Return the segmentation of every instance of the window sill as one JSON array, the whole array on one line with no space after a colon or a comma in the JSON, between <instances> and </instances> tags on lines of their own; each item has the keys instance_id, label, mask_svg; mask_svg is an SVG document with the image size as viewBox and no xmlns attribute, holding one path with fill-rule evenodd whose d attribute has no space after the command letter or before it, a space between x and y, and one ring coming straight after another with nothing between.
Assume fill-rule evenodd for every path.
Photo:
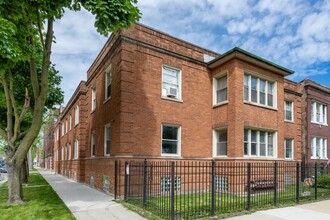
<instances>
[{"instance_id":1,"label":"window sill","mask_svg":"<svg viewBox=\"0 0 330 220\"><path fill-rule=\"evenodd\" d=\"M90 114L93 114L96 110L97 109L93 109Z\"/></svg>"},{"instance_id":2,"label":"window sill","mask_svg":"<svg viewBox=\"0 0 330 220\"><path fill-rule=\"evenodd\" d=\"M255 106L260 107L271 110L273 110L277 111L278 109L278 108L266 106L267 105L262 105L257 103L251 102L244 100L245 105L246 104Z\"/></svg>"},{"instance_id":3,"label":"window sill","mask_svg":"<svg viewBox=\"0 0 330 220\"><path fill-rule=\"evenodd\" d=\"M328 124L324 124L317 122L311 121L312 124L315 124L321 126L328 126Z\"/></svg>"},{"instance_id":4,"label":"window sill","mask_svg":"<svg viewBox=\"0 0 330 220\"><path fill-rule=\"evenodd\" d=\"M161 155L162 157L171 158L171 157L176 158L181 158L181 155L175 154L164 154L162 153Z\"/></svg>"},{"instance_id":5,"label":"window sill","mask_svg":"<svg viewBox=\"0 0 330 220\"><path fill-rule=\"evenodd\" d=\"M294 121L284 120L285 123L289 123L294 124Z\"/></svg>"},{"instance_id":6,"label":"window sill","mask_svg":"<svg viewBox=\"0 0 330 220\"><path fill-rule=\"evenodd\" d=\"M183 103L183 100L182 99L168 98L170 97L161 96L161 99L168 100L168 101L172 101L176 102Z\"/></svg>"},{"instance_id":7,"label":"window sill","mask_svg":"<svg viewBox=\"0 0 330 220\"><path fill-rule=\"evenodd\" d=\"M328 160L328 158L323 158L315 157L311 157L311 159L316 160Z\"/></svg>"},{"instance_id":8,"label":"window sill","mask_svg":"<svg viewBox=\"0 0 330 220\"><path fill-rule=\"evenodd\" d=\"M213 107L214 108L228 104L228 100L218 103L214 104Z\"/></svg>"},{"instance_id":9,"label":"window sill","mask_svg":"<svg viewBox=\"0 0 330 220\"><path fill-rule=\"evenodd\" d=\"M104 104L108 102L111 98L111 96L110 96L104 100L103 103Z\"/></svg>"},{"instance_id":10,"label":"window sill","mask_svg":"<svg viewBox=\"0 0 330 220\"><path fill-rule=\"evenodd\" d=\"M221 155L217 156L213 156L214 159L221 158L228 158L228 155Z\"/></svg>"},{"instance_id":11,"label":"window sill","mask_svg":"<svg viewBox=\"0 0 330 220\"><path fill-rule=\"evenodd\" d=\"M103 156L107 157L110 157L110 154L106 154Z\"/></svg>"},{"instance_id":12,"label":"window sill","mask_svg":"<svg viewBox=\"0 0 330 220\"><path fill-rule=\"evenodd\" d=\"M278 159L276 157L272 157L262 156L250 156L244 155L244 158L248 159L259 160L257 159L267 160L271 160Z\"/></svg>"},{"instance_id":13,"label":"window sill","mask_svg":"<svg viewBox=\"0 0 330 220\"><path fill-rule=\"evenodd\" d=\"M284 158L285 161L294 161L294 159L292 158Z\"/></svg>"}]
</instances>

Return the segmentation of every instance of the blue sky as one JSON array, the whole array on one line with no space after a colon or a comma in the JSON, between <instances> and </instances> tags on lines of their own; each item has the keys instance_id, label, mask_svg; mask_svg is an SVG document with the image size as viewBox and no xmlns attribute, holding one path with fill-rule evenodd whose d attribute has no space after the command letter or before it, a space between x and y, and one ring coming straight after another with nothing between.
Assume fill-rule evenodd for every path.
<instances>
[{"instance_id":1,"label":"blue sky","mask_svg":"<svg viewBox=\"0 0 330 220\"><path fill-rule=\"evenodd\" d=\"M299 81L308 78L326 86L330 87L330 0L309 0L303 0L191 0L140 0L137 5L143 14L140 22L179 38L217 52L221 54L236 46L290 69L296 71L289 79ZM86 11L78 12L67 11L63 19L56 22L54 29L57 43L53 47L52 59L63 78L61 86L65 92L65 105L72 95L81 80L86 80L86 72L107 40L95 31L93 16Z\"/></svg>"}]
</instances>

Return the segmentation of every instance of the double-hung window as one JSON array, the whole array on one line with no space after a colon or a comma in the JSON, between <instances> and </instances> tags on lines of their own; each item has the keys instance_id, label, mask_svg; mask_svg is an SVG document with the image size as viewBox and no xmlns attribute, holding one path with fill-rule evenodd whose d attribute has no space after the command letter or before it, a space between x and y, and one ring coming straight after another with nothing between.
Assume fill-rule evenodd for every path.
<instances>
[{"instance_id":1,"label":"double-hung window","mask_svg":"<svg viewBox=\"0 0 330 220\"><path fill-rule=\"evenodd\" d=\"M69 120L69 128L71 131L72 127L72 115L70 113Z\"/></svg>"},{"instance_id":2,"label":"double-hung window","mask_svg":"<svg viewBox=\"0 0 330 220\"><path fill-rule=\"evenodd\" d=\"M276 107L276 96L274 96L276 89L276 83L248 74L244 74L244 101L259 104L263 106L274 107Z\"/></svg>"},{"instance_id":3,"label":"double-hung window","mask_svg":"<svg viewBox=\"0 0 330 220\"><path fill-rule=\"evenodd\" d=\"M61 160L64 160L64 147L62 145L61 152Z\"/></svg>"},{"instance_id":4,"label":"double-hung window","mask_svg":"<svg viewBox=\"0 0 330 220\"><path fill-rule=\"evenodd\" d=\"M65 132L64 122L62 122L62 124L61 131L62 129L61 134L63 137Z\"/></svg>"},{"instance_id":5,"label":"double-hung window","mask_svg":"<svg viewBox=\"0 0 330 220\"><path fill-rule=\"evenodd\" d=\"M180 128L179 126L171 125L162 125L162 154L165 155L179 155L180 153L180 139L181 135L180 132Z\"/></svg>"},{"instance_id":6,"label":"double-hung window","mask_svg":"<svg viewBox=\"0 0 330 220\"><path fill-rule=\"evenodd\" d=\"M311 112L311 122L319 124L327 125L327 105L314 101L312 101Z\"/></svg>"},{"instance_id":7,"label":"double-hung window","mask_svg":"<svg viewBox=\"0 0 330 220\"><path fill-rule=\"evenodd\" d=\"M227 101L228 91L227 90L228 85L227 82L227 75L217 78L212 79L214 80L214 100L213 104L216 104L221 103L225 101Z\"/></svg>"},{"instance_id":8,"label":"double-hung window","mask_svg":"<svg viewBox=\"0 0 330 220\"><path fill-rule=\"evenodd\" d=\"M104 153L106 156L110 155L110 151L111 141L110 142L111 138L110 140L111 136L111 132L110 125L105 125L104 132Z\"/></svg>"},{"instance_id":9,"label":"double-hung window","mask_svg":"<svg viewBox=\"0 0 330 220\"><path fill-rule=\"evenodd\" d=\"M244 155L246 156L263 157L274 157L276 149L275 145L274 147L276 133L274 132L260 130L248 129L244 129Z\"/></svg>"},{"instance_id":10,"label":"double-hung window","mask_svg":"<svg viewBox=\"0 0 330 220\"><path fill-rule=\"evenodd\" d=\"M95 86L93 87L92 88L92 110L93 112L96 108L96 90Z\"/></svg>"},{"instance_id":11,"label":"double-hung window","mask_svg":"<svg viewBox=\"0 0 330 220\"><path fill-rule=\"evenodd\" d=\"M327 159L327 139L325 138L317 137L313 137L311 141L311 159Z\"/></svg>"},{"instance_id":12,"label":"double-hung window","mask_svg":"<svg viewBox=\"0 0 330 220\"><path fill-rule=\"evenodd\" d=\"M68 119L66 117L65 130L66 132L65 133L69 132L68 131Z\"/></svg>"},{"instance_id":13,"label":"double-hung window","mask_svg":"<svg viewBox=\"0 0 330 220\"><path fill-rule=\"evenodd\" d=\"M78 141L76 138L74 141L74 159L78 159L79 153L79 146Z\"/></svg>"},{"instance_id":14,"label":"double-hung window","mask_svg":"<svg viewBox=\"0 0 330 220\"><path fill-rule=\"evenodd\" d=\"M284 150L285 154L285 159L293 159L293 139L285 139L284 142L285 152Z\"/></svg>"},{"instance_id":15,"label":"double-hung window","mask_svg":"<svg viewBox=\"0 0 330 220\"><path fill-rule=\"evenodd\" d=\"M165 97L176 99L181 99L181 72L180 70L165 66L163 66L162 69L162 96Z\"/></svg>"},{"instance_id":16,"label":"double-hung window","mask_svg":"<svg viewBox=\"0 0 330 220\"><path fill-rule=\"evenodd\" d=\"M78 104L75 108L75 124L76 126L79 122L79 106Z\"/></svg>"},{"instance_id":17,"label":"double-hung window","mask_svg":"<svg viewBox=\"0 0 330 220\"><path fill-rule=\"evenodd\" d=\"M69 144L67 144L68 156L69 161L71 158L72 160L71 155L71 145Z\"/></svg>"},{"instance_id":18,"label":"double-hung window","mask_svg":"<svg viewBox=\"0 0 330 220\"><path fill-rule=\"evenodd\" d=\"M292 123L293 119L293 102L289 101L285 101L285 110L284 108L285 112L284 110L285 116L285 121L291 121Z\"/></svg>"},{"instance_id":19,"label":"double-hung window","mask_svg":"<svg viewBox=\"0 0 330 220\"><path fill-rule=\"evenodd\" d=\"M92 131L91 136L91 156L93 157L95 156L96 146L96 135L95 131Z\"/></svg>"},{"instance_id":20,"label":"double-hung window","mask_svg":"<svg viewBox=\"0 0 330 220\"><path fill-rule=\"evenodd\" d=\"M107 69L105 73L105 100L109 99L111 96L111 94L112 90L111 92L112 76L112 69L111 64Z\"/></svg>"},{"instance_id":21,"label":"double-hung window","mask_svg":"<svg viewBox=\"0 0 330 220\"><path fill-rule=\"evenodd\" d=\"M215 144L215 156L226 156L227 154L227 139L228 141L227 134L227 129L223 129L219 130L214 130Z\"/></svg>"}]
</instances>

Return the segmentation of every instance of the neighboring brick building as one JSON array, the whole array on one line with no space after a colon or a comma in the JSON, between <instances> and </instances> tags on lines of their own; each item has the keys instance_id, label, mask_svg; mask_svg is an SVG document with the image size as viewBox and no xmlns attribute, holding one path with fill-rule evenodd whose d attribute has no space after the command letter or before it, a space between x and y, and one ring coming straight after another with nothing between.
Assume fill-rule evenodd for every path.
<instances>
[{"instance_id":1,"label":"neighboring brick building","mask_svg":"<svg viewBox=\"0 0 330 220\"><path fill-rule=\"evenodd\" d=\"M330 138L330 129L328 125L329 113L327 109L330 104L330 89L314 82L310 80L305 80L301 82L303 89L303 97L304 101L302 118L303 124L303 138L304 142L303 147L303 158L306 163L315 162L319 161L323 163L327 163L330 156L330 150L328 145L328 141Z\"/></svg>"},{"instance_id":2,"label":"neighboring brick building","mask_svg":"<svg viewBox=\"0 0 330 220\"><path fill-rule=\"evenodd\" d=\"M86 89L85 82L82 80L65 108L61 109L61 113L55 126L54 137L55 137L54 148L54 157L55 171L61 174L78 181L83 182L84 180L85 151L86 141L86 128L87 124L88 114L86 110Z\"/></svg>"},{"instance_id":3,"label":"neighboring brick building","mask_svg":"<svg viewBox=\"0 0 330 220\"><path fill-rule=\"evenodd\" d=\"M43 139L44 162L44 166L46 169L53 170L54 168L54 128L54 123L50 123L48 127L44 130Z\"/></svg>"},{"instance_id":4,"label":"neighboring brick building","mask_svg":"<svg viewBox=\"0 0 330 220\"><path fill-rule=\"evenodd\" d=\"M302 85L283 78L294 72L236 47L221 55L186 42L140 24L136 24L127 30L122 30L111 36L87 72L87 81L81 83L60 116L55 129L55 166L57 172L108 192L113 192L114 170L114 161L147 159L152 160L193 160L262 161L302 161L301 119L302 111ZM78 114L80 123L73 124ZM76 148L76 154L74 149L75 143L79 143Z\"/></svg>"}]
</instances>

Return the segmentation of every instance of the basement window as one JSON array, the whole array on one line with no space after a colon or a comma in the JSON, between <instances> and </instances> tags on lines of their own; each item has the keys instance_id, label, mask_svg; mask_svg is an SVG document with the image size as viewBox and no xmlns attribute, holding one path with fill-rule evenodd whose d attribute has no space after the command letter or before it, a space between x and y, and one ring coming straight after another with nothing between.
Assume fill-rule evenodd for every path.
<instances>
[{"instance_id":1,"label":"basement window","mask_svg":"<svg viewBox=\"0 0 330 220\"><path fill-rule=\"evenodd\" d=\"M161 191L162 192L170 192L171 190L171 184L172 178L170 177L163 177L162 176L160 185ZM175 177L174 180L174 191L178 191L177 192L181 190L181 178L179 177Z\"/></svg>"},{"instance_id":2,"label":"basement window","mask_svg":"<svg viewBox=\"0 0 330 220\"><path fill-rule=\"evenodd\" d=\"M109 180L109 176L103 176L103 191L108 192L109 192L109 187L110 183Z\"/></svg>"}]
</instances>

